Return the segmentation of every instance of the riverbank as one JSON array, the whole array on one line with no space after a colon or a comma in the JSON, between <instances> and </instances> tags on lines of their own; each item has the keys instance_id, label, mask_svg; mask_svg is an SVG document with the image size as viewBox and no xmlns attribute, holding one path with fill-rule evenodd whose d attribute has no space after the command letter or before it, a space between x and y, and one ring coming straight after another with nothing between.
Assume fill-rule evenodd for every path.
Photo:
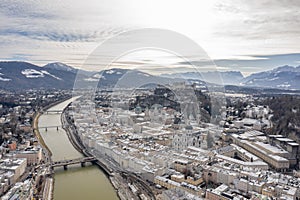
<instances>
[{"instance_id":1,"label":"riverbank","mask_svg":"<svg viewBox=\"0 0 300 200\"><path fill-rule=\"evenodd\" d=\"M74 147L76 149L84 155L89 157L90 155L98 159L96 163L101 170L106 173L112 185L115 189L120 200L124 200L129 199L140 199L139 195L132 191L129 185L128 179L129 181L135 183L136 181L138 187L140 187L141 191L144 191L151 195L150 199L156 199L149 187L145 185L144 181L137 177L133 174L128 173L118 167L114 167L109 160L102 157L101 161L97 155L96 155L94 151L91 152L87 150L78 135L77 130L72 122L69 121L66 115L66 111L67 107L63 112L61 118L63 126L67 134L70 141Z\"/></svg>"},{"instance_id":2,"label":"riverbank","mask_svg":"<svg viewBox=\"0 0 300 200\"><path fill-rule=\"evenodd\" d=\"M33 123L32 125L34 132L35 135L38 140L39 144L43 145L42 146L42 148L46 149L46 153L48 153L49 157L49 163L51 160L52 153L51 151L46 144L41 135L38 128L38 123L39 117L40 117L42 113L40 112L36 112L34 115ZM67 100L72 98L73 97L69 98L62 99L58 101L52 103L42 108L42 110L47 110L52 107L61 103Z\"/></svg>"},{"instance_id":3,"label":"riverbank","mask_svg":"<svg viewBox=\"0 0 300 200\"><path fill-rule=\"evenodd\" d=\"M76 130L73 124L67 120L65 113L65 110L62 112L61 119L62 126L66 133L71 143L77 151L83 154L84 156L89 157L95 157L89 152L88 152L78 136L79 135L75 133L76 131ZM108 167L107 165L102 162L98 160L94 163L97 164L100 169L105 173L107 177L111 177L112 175L113 170ZM68 107L67 105L66 109Z\"/></svg>"},{"instance_id":4,"label":"riverbank","mask_svg":"<svg viewBox=\"0 0 300 200\"><path fill-rule=\"evenodd\" d=\"M71 134L72 130L70 130L72 126L67 120L66 117L65 112L66 110L70 105L72 103L68 104L62 112L61 115L61 123L63 128L67 134L69 140L75 149L83 155L88 157L88 155L85 155L84 150L83 152L84 147L80 140L73 138L76 136L73 134Z\"/></svg>"},{"instance_id":5,"label":"riverbank","mask_svg":"<svg viewBox=\"0 0 300 200\"><path fill-rule=\"evenodd\" d=\"M45 162L50 163L52 162L52 153L51 151L45 142L43 138L40 133L38 126L39 119L42 114L41 112L36 112L34 115L32 126L34 131L33 131L35 136L42 148L44 153L44 158ZM53 198L54 183L55 181L53 177L52 176L53 175L52 172L50 177L46 178L44 186L42 195L44 200L52 200ZM47 110L52 107L61 103L71 98L65 98L67 99L62 99L58 101L52 103L42 108L42 110Z\"/></svg>"},{"instance_id":6,"label":"riverbank","mask_svg":"<svg viewBox=\"0 0 300 200\"><path fill-rule=\"evenodd\" d=\"M63 127L67 134L70 141L76 150L83 154L85 157L94 156L86 151L84 146L81 142L81 140L77 137L79 136L73 132L75 132L74 128L72 131L72 127L73 125L69 123L67 119L65 114L65 110L69 105L64 109L64 110L61 115L61 120ZM113 174L111 169L110 171L107 166L103 163L98 160L95 163L106 175L110 181L111 184L114 188L116 192L119 199L122 200L127 200L126 196L123 194L127 192L128 194L128 191L123 191L120 189L125 187L120 185L122 184L113 176L115 176L114 172Z\"/></svg>"},{"instance_id":7,"label":"riverbank","mask_svg":"<svg viewBox=\"0 0 300 200\"><path fill-rule=\"evenodd\" d=\"M39 118L41 115L41 113L37 113L33 121L33 123L34 133L39 143L42 146L44 153L45 151L44 158L45 156L44 160L46 160L51 163L52 158L51 160L52 153L51 151L46 144L41 135L38 128L38 122ZM46 180L45 185L44 183L43 199L48 200L52 200L53 198L54 180L54 178L53 177L48 177ZM52 176L52 174L50 175Z\"/></svg>"},{"instance_id":8,"label":"riverbank","mask_svg":"<svg viewBox=\"0 0 300 200\"><path fill-rule=\"evenodd\" d=\"M41 135L38 128L38 121L41 114L39 111L35 116L33 121L33 125L34 133L36 137L44 152L44 160L45 160L49 163L51 163L51 159L52 153L46 144ZM48 177L45 182L42 195L43 195L43 199L48 200L52 200L53 198L54 180L54 178L53 177ZM52 176L52 174L50 175Z\"/></svg>"},{"instance_id":9,"label":"riverbank","mask_svg":"<svg viewBox=\"0 0 300 200\"><path fill-rule=\"evenodd\" d=\"M41 135L38 128L38 123L39 117L40 117L42 113L38 112L34 118L33 122L33 126L34 132L35 135L38 140L39 144L41 144L42 148L45 149L46 149L46 153L48 153L50 161L49 159L50 162L51 160L52 153L51 151L46 144Z\"/></svg>"},{"instance_id":10,"label":"riverbank","mask_svg":"<svg viewBox=\"0 0 300 200\"><path fill-rule=\"evenodd\" d=\"M93 156L87 150L86 152L84 145L80 142L82 141L78 138L78 134L76 134L74 128L72 130L72 127L73 125L69 123L66 117L65 113L65 109L63 110L61 118L63 126L67 134L70 141L74 147L76 149L84 155L87 156ZM107 165L97 159L98 160L96 163L100 169L104 172L109 179L111 184L114 188L120 200L124 200L128 199L125 194L129 192L131 191L124 191L124 187L125 188L120 181L118 181L115 176L118 174L112 173L112 170L109 169ZM67 105L66 109L68 107Z\"/></svg>"},{"instance_id":11,"label":"riverbank","mask_svg":"<svg viewBox=\"0 0 300 200\"><path fill-rule=\"evenodd\" d=\"M82 167L79 165L69 166L67 171L60 168L55 169L53 176L55 182L53 189L53 198L56 200L73 199L71 200L90 199L98 199L98 197L109 200L115 200L119 199L114 189L105 173L103 173L96 165L87 165L86 167ZM68 159L75 159L82 158L84 152L77 148L75 148L63 126L62 121L63 115L56 113L52 114L40 115L38 122L39 127L45 127L49 126L48 131L44 131L44 129L40 129L40 134L48 148L51 150L53 162ZM56 106L47 110L63 110L71 103L73 99L69 99ZM64 128L55 129L56 125Z\"/></svg>"}]
</instances>

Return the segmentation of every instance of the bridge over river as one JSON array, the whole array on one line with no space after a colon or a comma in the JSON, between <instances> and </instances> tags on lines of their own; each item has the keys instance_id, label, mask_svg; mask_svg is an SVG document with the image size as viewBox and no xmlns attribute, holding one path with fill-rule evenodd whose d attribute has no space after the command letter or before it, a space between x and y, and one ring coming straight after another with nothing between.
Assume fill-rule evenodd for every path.
<instances>
[{"instance_id":1,"label":"bridge over river","mask_svg":"<svg viewBox=\"0 0 300 200\"><path fill-rule=\"evenodd\" d=\"M81 164L82 167L84 167L86 162L91 162L93 163L97 161L98 160L93 157L82 157L84 158L71 159L56 161L51 163L51 168L54 169L56 167L61 167L63 166L66 171L68 165Z\"/></svg>"},{"instance_id":2,"label":"bridge over river","mask_svg":"<svg viewBox=\"0 0 300 200\"><path fill-rule=\"evenodd\" d=\"M45 163L45 166L48 172L53 173L54 179L55 177L53 192L53 199L70 199L74 200L91 199L98 199L113 200L118 200L116 192L106 176L96 165L87 165L92 160L86 160L81 153L74 148L67 135L64 129L61 128L61 113L74 99L70 99L48 109L49 112L45 109L39 119L38 123L40 135L51 152L51 156L52 162ZM74 166L77 170L64 170L64 165L69 169ZM85 161L86 167L81 167L81 161ZM87 157L95 157L92 155L87 155ZM56 170L51 170L51 165ZM46 126L48 127L47 133L45 130ZM57 125L59 130L57 132Z\"/></svg>"},{"instance_id":3,"label":"bridge over river","mask_svg":"<svg viewBox=\"0 0 300 200\"><path fill-rule=\"evenodd\" d=\"M62 110L47 110L42 112L44 114L60 114L64 111Z\"/></svg>"},{"instance_id":4,"label":"bridge over river","mask_svg":"<svg viewBox=\"0 0 300 200\"><path fill-rule=\"evenodd\" d=\"M37 129L33 129L35 130L40 129L38 130L42 130L42 129L46 131L48 131L48 129L56 129L58 131L59 128L68 128L66 126L58 125L52 125L48 126L41 126L40 128L40 125Z\"/></svg>"}]
</instances>

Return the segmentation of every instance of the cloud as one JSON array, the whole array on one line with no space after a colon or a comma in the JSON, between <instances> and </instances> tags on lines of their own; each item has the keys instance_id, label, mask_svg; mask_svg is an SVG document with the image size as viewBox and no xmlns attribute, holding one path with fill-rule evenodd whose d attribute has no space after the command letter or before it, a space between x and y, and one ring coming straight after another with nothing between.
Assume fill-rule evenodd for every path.
<instances>
[{"instance_id":1,"label":"cloud","mask_svg":"<svg viewBox=\"0 0 300 200\"><path fill-rule=\"evenodd\" d=\"M300 11L300 0L264 0L258 1L236 0L214 0L206 2L195 0L184 2L169 0L162 1L156 0L151 1L139 0L124 1L120 0L90 0L80 1L66 0L62 1L56 0L2 0L0 8L0 44L1 50L0 59L5 60L24 59L35 62L35 64L45 64L49 61L59 61L74 65L79 67L93 50L105 39L128 29L150 27L171 29L189 37L197 42L207 52L208 56L215 60L219 68L223 70L234 68L241 71L260 70L277 66L283 64L296 64L295 57L300 51ZM121 61L128 64L132 62L155 63L151 57L148 61L142 55L138 58L123 60ZM163 60L167 59L167 64L171 58L163 57L160 62L164 64ZM202 66L208 64L204 62Z\"/></svg>"},{"instance_id":2,"label":"cloud","mask_svg":"<svg viewBox=\"0 0 300 200\"><path fill-rule=\"evenodd\" d=\"M86 32L66 31L62 29L62 30L56 29L58 30L39 30L41 31L35 30L24 30L16 28L12 28L10 29L0 30L0 35L11 36L16 35L14 36L27 37L34 40L45 40L49 41L66 42L85 42L94 41L102 35L95 31L93 32Z\"/></svg>"},{"instance_id":3,"label":"cloud","mask_svg":"<svg viewBox=\"0 0 300 200\"><path fill-rule=\"evenodd\" d=\"M294 0L290 1L274 0L250 1L225 0L217 3L215 9L220 17L224 16L226 15L231 20L219 19L215 26L215 34L220 34L235 38L236 39L241 38L249 40L267 39L285 36L288 40L288 36L299 36L300 14L299 10L300 6L299 1Z\"/></svg>"},{"instance_id":4,"label":"cloud","mask_svg":"<svg viewBox=\"0 0 300 200\"><path fill-rule=\"evenodd\" d=\"M49 6L47 9L47 2L42 3L38 1L28 0L16 0L13 2L9 0L2 0L1 2L0 13L8 17L17 18L30 18L49 19L54 18L58 15L53 14L56 12L49 12Z\"/></svg>"},{"instance_id":5,"label":"cloud","mask_svg":"<svg viewBox=\"0 0 300 200\"><path fill-rule=\"evenodd\" d=\"M87 56L101 41L118 33L124 29L117 21L113 22L112 16L106 15L101 7L108 7L100 4L94 5L98 1L88 0L84 2L76 2L69 0L62 1L56 0L45 0L41 1L31 0L16 0L12 2L8 0L2 0L0 10L0 45L2 50L0 56L0 60L25 60L33 62L36 64L43 65L50 61L59 61L73 64L79 68Z\"/></svg>"}]
</instances>

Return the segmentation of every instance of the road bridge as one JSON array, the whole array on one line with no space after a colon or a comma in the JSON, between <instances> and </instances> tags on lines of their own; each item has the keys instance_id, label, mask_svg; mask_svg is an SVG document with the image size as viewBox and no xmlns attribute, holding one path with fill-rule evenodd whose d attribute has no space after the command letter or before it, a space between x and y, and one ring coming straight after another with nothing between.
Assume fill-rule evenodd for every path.
<instances>
[{"instance_id":1,"label":"road bridge","mask_svg":"<svg viewBox=\"0 0 300 200\"><path fill-rule=\"evenodd\" d=\"M50 164L52 169L54 169L56 167L61 167L63 166L66 171L68 169L66 168L70 165L79 164L81 164L82 167L84 167L86 162L90 162L94 163L98 160L93 157L82 157L84 158L70 159L57 161L53 162Z\"/></svg>"},{"instance_id":2,"label":"road bridge","mask_svg":"<svg viewBox=\"0 0 300 200\"><path fill-rule=\"evenodd\" d=\"M48 110L43 112L45 114L55 113L53 114L59 114L63 112L63 110Z\"/></svg>"},{"instance_id":3,"label":"road bridge","mask_svg":"<svg viewBox=\"0 0 300 200\"><path fill-rule=\"evenodd\" d=\"M39 129L40 130L45 129L45 131L48 131L48 129L55 128L58 130L60 128L64 128L64 126L60 125L54 125L52 126L38 126L40 127L33 129L35 130Z\"/></svg>"}]
</instances>

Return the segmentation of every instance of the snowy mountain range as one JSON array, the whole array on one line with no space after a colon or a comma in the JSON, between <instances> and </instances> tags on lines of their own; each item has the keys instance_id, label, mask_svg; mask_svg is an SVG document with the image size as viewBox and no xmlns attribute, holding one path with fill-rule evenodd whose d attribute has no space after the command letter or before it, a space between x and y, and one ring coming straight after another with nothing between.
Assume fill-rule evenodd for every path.
<instances>
[{"instance_id":1,"label":"snowy mountain range","mask_svg":"<svg viewBox=\"0 0 300 200\"><path fill-rule=\"evenodd\" d=\"M68 65L58 62L53 62L55 63L49 63L44 66L44 68L49 69L64 71L75 73L77 73L78 70Z\"/></svg>"},{"instance_id":2,"label":"snowy mountain range","mask_svg":"<svg viewBox=\"0 0 300 200\"><path fill-rule=\"evenodd\" d=\"M124 69L116 68L112 68L114 69L104 70L98 73L96 73L91 77L87 79L90 81L99 81L98 83L98 87L113 87L124 88L149 87L158 84L166 84L171 83L177 81L179 81L179 79L161 77L160 76L156 76L137 70Z\"/></svg>"},{"instance_id":3,"label":"snowy mountain range","mask_svg":"<svg viewBox=\"0 0 300 200\"><path fill-rule=\"evenodd\" d=\"M208 82L216 84L220 84L220 80L223 81L223 84L228 85L237 85L241 82L244 77L241 72L237 71L229 71L223 72L213 71L209 71L207 72L203 72L199 73L195 72L177 73L173 74L163 74L160 76L169 77L180 77L186 79L199 79Z\"/></svg>"},{"instance_id":4,"label":"snowy mountain range","mask_svg":"<svg viewBox=\"0 0 300 200\"><path fill-rule=\"evenodd\" d=\"M261 87L268 88L289 89L295 89L299 90L300 88L300 66L296 67L285 65L271 70L258 73L251 74L250 76L246 77L241 81L240 85L250 87Z\"/></svg>"},{"instance_id":5,"label":"snowy mountain range","mask_svg":"<svg viewBox=\"0 0 300 200\"><path fill-rule=\"evenodd\" d=\"M244 78L240 71L216 72L205 72L200 74L191 72L171 74L163 74L159 76L152 75L141 71L116 68L105 70L98 72L85 71L81 70L79 74L77 69L62 63L50 63L42 67L26 62L19 62L13 61L11 62L0 62L0 89L14 90L23 89L39 89L43 88L48 89L72 89L74 85L74 80L87 84L92 82L98 85L98 87L135 87L137 86L142 87L153 86L153 83L166 84L186 80L190 82L195 82L203 85L204 81L216 84L220 84L220 76L225 85L236 85L244 87L272 88L283 89L300 89L300 67L286 66L279 67L272 70L252 74Z\"/></svg>"},{"instance_id":6,"label":"snowy mountain range","mask_svg":"<svg viewBox=\"0 0 300 200\"><path fill-rule=\"evenodd\" d=\"M76 73L71 72L62 70L42 67L37 66L30 63L24 62L0 62L0 88L9 90L28 89L38 89L43 88L47 89L49 88L66 89L72 87L76 76Z\"/></svg>"}]
</instances>

